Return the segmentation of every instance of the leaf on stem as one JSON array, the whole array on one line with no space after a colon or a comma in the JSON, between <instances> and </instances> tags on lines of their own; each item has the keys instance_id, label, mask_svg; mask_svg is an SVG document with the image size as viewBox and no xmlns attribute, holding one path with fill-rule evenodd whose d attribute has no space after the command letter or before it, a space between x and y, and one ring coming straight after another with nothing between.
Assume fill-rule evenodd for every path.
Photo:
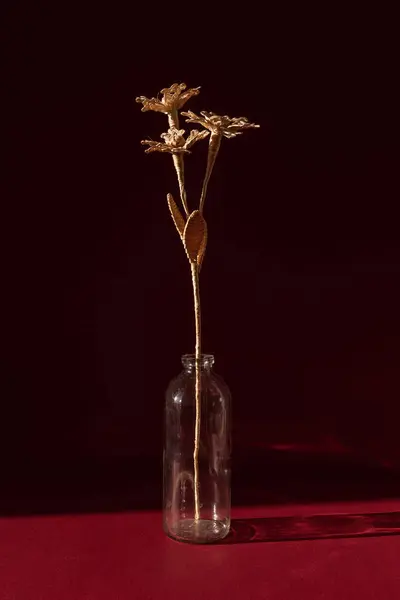
<instances>
[{"instance_id":1,"label":"leaf on stem","mask_svg":"<svg viewBox=\"0 0 400 600\"><path fill-rule=\"evenodd\" d=\"M199 265L200 256L204 256L207 237L206 223L201 213L197 209L190 214L190 215L186 223L183 235L183 242L187 256L191 262L197 262Z\"/></svg>"},{"instance_id":2,"label":"leaf on stem","mask_svg":"<svg viewBox=\"0 0 400 600\"><path fill-rule=\"evenodd\" d=\"M200 272L204 258L207 243L208 235L208 229L206 221L205 221L203 217L204 225L204 233L197 260L199 269L199 273Z\"/></svg>"},{"instance_id":3,"label":"leaf on stem","mask_svg":"<svg viewBox=\"0 0 400 600\"><path fill-rule=\"evenodd\" d=\"M182 239L184 233L185 227L185 221L180 211L171 194L170 193L167 195L167 199L170 212L177 230Z\"/></svg>"}]
</instances>

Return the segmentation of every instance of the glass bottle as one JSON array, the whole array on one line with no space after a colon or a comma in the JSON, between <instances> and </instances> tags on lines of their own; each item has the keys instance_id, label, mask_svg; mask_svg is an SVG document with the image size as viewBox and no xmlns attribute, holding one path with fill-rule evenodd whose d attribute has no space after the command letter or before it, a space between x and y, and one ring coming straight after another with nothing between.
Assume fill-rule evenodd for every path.
<instances>
[{"instance_id":1,"label":"glass bottle","mask_svg":"<svg viewBox=\"0 0 400 600\"><path fill-rule=\"evenodd\" d=\"M200 438L198 464L198 501L200 516L195 519L194 460L195 423L196 417L195 386L196 371L195 354L182 355L183 371L171 381L166 392L163 467L163 523L165 533L176 540L195 543L208 543L220 540L228 534L230 527L231 495L230 484L231 424L231 396L228 388L222 379L213 372L214 357L209 354L203 354L200 359L201 379L201 399Z\"/></svg>"}]
</instances>

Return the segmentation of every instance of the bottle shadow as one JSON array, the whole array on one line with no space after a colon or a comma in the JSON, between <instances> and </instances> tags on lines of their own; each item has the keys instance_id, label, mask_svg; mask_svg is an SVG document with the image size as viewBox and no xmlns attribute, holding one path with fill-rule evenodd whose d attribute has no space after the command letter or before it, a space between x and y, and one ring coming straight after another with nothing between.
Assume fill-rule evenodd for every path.
<instances>
[{"instance_id":1,"label":"bottle shadow","mask_svg":"<svg viewBox=\"0 0 400 600\"><path fill-rule=\"evenodd\" d=\"M360 537L368 537L400 534L400 511L394 512L354 514L337 514L302 516L232 519L230 534L220 543L229 544L270 542Z\"/></svg>"}]
</instances>

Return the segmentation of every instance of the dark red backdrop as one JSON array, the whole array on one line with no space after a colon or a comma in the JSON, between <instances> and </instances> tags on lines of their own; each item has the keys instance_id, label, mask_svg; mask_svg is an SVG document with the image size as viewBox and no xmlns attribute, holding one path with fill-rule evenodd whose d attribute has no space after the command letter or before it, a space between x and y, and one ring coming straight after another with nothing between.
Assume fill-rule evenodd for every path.
<instances>
[{"instance_id":1,"label":"dark red backdrop","mask_svg":"<svg viewBox=\"0 0 400 600\"><path fill-rule=\"evenodd\" d=\"M4 33L6 44L6 178L3 286L1 450L4 511L57 510L59 506L95 508L97 501L121 505L159 505L163 394L169 379L180 369L180 355L194 348L190 281L187 265L168 213L165 195L177 190L170 158L162 155L145 156L139 142L148 135L156 140L167 124L161 114L141 113L134 96L150 95L177 80L203 89L191 103L190 108L247 116L262 128L233 141L225 140L210 185L205 215L209 223L209 246L202 276L204 349L216 354L216 368L230 384L234 400L235 481L233 499L239 502L266 501L300 494L339 495L393 493L391 470L400 464L398 425L400 316L398 204L398 121L390 35L375 43L374 32L350 25L340 33L324 19L309 35L293 16L279 31L273 22L260 17L261 29L225 16L222 38L213 51L212 39L221 28L175 29L171 22L106 11L18 3L7 9ZM190 205L197 203L205 160L204 147L187 160Z\"/></svg>"}]
</instances>

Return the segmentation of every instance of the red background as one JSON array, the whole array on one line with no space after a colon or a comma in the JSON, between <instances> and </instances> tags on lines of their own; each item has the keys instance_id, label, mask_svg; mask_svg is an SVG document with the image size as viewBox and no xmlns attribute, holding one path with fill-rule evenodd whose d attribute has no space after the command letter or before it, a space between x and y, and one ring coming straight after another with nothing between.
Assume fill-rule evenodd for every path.
<instances>
[{"instance_id":1,"label":"red background","mask_svg":"<svg viewBox=\"0 0 400 600\"><path fill-rule=\"evenodd\" d=\"M177 190L170 158L162 155L145 156L139 140L165 132L166 120L159 114L141 113L134 97L152 94L178 80L203 90L190 104L190 108L247 117L262 127L235 140L225 140L209 188L205 215L209 223L209 245L202 275L204 350L215 353L217 370L227 381L234 397L234 502L239 504L336 499L364 499L397 494L400 316L398 205L398 109L393 71L393 38L374 23L322 15L289 14L280 22L255 12L210 14L205 7L197 22L188 17L182 29L175 20L129 12L49 3L38 6L20 2L6 7L3 36L6 50L5 93L6 154L4 160L6 191L3 202L2 357L0 440L2 479L1 509L4 514L160 507L163 394L169 380L180 369L180 355L194 348L189 270L167 210L166 193ZM197 148L187 162L189 203L196 206L206 157L204 148Z\"/></svg>"}]
</instances>

